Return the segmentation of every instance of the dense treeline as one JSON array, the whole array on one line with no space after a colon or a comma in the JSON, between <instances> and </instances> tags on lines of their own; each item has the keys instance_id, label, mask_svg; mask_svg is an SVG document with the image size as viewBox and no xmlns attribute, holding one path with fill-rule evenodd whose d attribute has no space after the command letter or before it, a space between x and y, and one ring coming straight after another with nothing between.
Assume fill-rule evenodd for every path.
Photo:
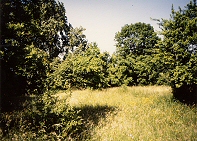
<instances>
[{"instance_id":1,"label":"dense treeline","mask_svg":"<svg viewBox=\"0 0 197 141\"><path fill-rule=\"evenodd\" d=\"M115 39L117 42L117 50L111 57L108 52L101 53L96 43L91 43L87 44L85 51L71 53L62 61L55 67L53 72L50 77L50 86L54 89L58 88L61 89L67 89L68 86L80 88L94 88L92 89L120 86L124 84L132 86L133 85L165 85L169 84L165 77L163 66L161 63L161 59L158 53L158 48L156 45L160 40L157 35L154 31L152 26L148 24L142 23L135 23L137 24L125 25L121 31L116 34Z\"/></svg>"},{"instance_id":2,"label":"dense treeline","mask_svg":"<svg viewBox=\"0 0 197 141\"><path fill-rule=\"evenodd\" d=\"M161 20L156 20L162 30L161 34L163 39L160 39L151 25L144 23L127 24L122 27L121 31L117 32L115 36L116 46L116 52L111 56L107 53L101 53L96 44L87 45L88 49L77 54L71 53L69 57L60 63L52 75L54 81L52 85L54 87L65 88L65 84L80 88L101 88L119 86L124 84L129 86L138 85L170 85L173 90L174 97L183 102L196 103L197 99L197 72L196 65L197 61L196 52L197 48L196 39L197 41L196 35L197 27L196 23L197 18L196 16L197 12L196 1L190 2L182 11L181 7L176 13L173 7L172 8L171 18L168 20L163 19Z\"/></svg>"},{"instance_id":3,"label":"dense treeline","mask_svg":"<svg viewBox=\"0 0 197 141\"><path fill-rule=\"evenodd\" d=\"M196 0L191 1L185 8L177 11L172 7L171 16L169 20L164 19L156 20L162 30L162 38L159 37L150 24L143 23L127 24L122 27L122 29L115 34L116 48L116 52L110 56L106 51L102 53L96 43L88 43L88 41L83 33L84 27L73 28L71 24L67 22L66 12L63 4L54 0L1 0L1 48L0 52L1 58L1 111L7 110L13 106L12 98L15 97L30 94L43 95L41 103L37 102L36 108L41 112L46 111L45 116L40 116L39 112L35 112L33 117L44 122L44 120L47 116L57 118L64 119L69 113L64 107L61 114L49 110L51 106L46 103L54 103L54 98L47 94L47 97L44 93L53 90L66 90L71 88L86 89L84 88L99 89L124 85L132 86L137 85L170 85L173 90L174 97L184 102L193 103L197 102L197 20L197 11ZM68 121L78 120L78 117L72 114ZM62 126L66 126L67 122L64 122ZM50 121L56 122L53 118ZM44 110L48 106L48 111Z\"/></svg>"},{"instance_id":4,"label":"dense treeline","mask_svg":"<svg viewBox=\"0 0 197 141\"><path fill-rule=\"evenodd\" d=\"M101 53L96 43L88 43L86 37L83 33L85 29L81 27L75 29L68 23L63 4L54 0L47 1L43 0L33 1L26 0L16 1L2 0L2 22L1 51L2 95L3 97L23 94L28 93L35 93L40 94L49 89L67 89L68 85L72 87L83 88L101 88L119 86L123 84L128 85L171 85L174 90L187 86L192 87L188 89L196 89L197 78L196 73L196 22L196 2L194 1L189 3L183 11L181 8L176 12L173 8L170 20L158 20L161 28L163 36L161 40L151 25L144 23L127 24L119 31L115 34L116 47L116 51L111 57L107 52Z\"/></svg>"}]
</instances>

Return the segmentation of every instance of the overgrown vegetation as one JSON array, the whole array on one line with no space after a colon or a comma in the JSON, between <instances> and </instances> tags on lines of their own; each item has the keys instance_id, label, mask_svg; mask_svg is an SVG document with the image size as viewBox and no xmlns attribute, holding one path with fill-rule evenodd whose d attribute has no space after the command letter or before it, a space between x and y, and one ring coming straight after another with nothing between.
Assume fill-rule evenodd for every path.
<instances>
[{"instance_id":1,"label":"overgrown vegetation","mask_svg":"<svg viewBox=\"0 0 197 141\"><path fill-rule=\"evenodd\" d=\"M67 89L67 86L79 88L94 88L92 89L104 88L108 86L107 79L106 79L108 76L106 72L107 72L107 68L108 66L107 62L109 58L109 54L105 52L106 53L101 53L96 43L91 43L93 44L88 44L88 48L87 50L77 54L71 54L67 56L66 60L65 60L54 68L54 72L52 73L51 74L48 81L50 82L50 87L53 89Z\"/></svg>"},{"instance_id":2,"label":"overgrown vegetation","mask_svg":"<svg viewBox=\"0 0 197 141\"><path fill-rule=\"evenodd\" d=\"M172 11L170 20L161 20L162 33L164 36L164 38L158 45L161 51L160 51L164 61L165 61L168 76L170 84L173 90L174 97L178 99L183 102L192 103L197 103L197 64L196 66L197 58L197 52L196 54L197 48L197 11L196 0L192 1L183 9L179 8L176 12L172 6Z\"/></svg>"},{"instance_id":3,"label":"overgrown vegetation","mask_svg":"<svg viewBox=\"0 0 197 141\"><path fill-rule=\"evenodd\" d=\"M37 97L31 97L33 104L22 111L16 111L11 114L6 112L2 116L3 121L2 123L6 125L4 129L1 128L1 140L61 140L139 140L156 140L160 141L173 140L196 140L197 134L197 108L194 106L188 106L177 101L172 98L171 88L168 86L139 86L129 87L125 86L114 88L110 88L103 90L92 90L88 89L84 90L74 90L71 97L64 91L60 91L56 93L49 93L44 95L38 99ZM6 136L2 136L2 132L6 132Z\"/></svg>"},{"instance_id":4,"label":"overgrown vegetation","mask_svg":"<svg viewBox=\"0 0 197 141\"><path fill-rule=\"evenodd\" d=\"M76 138L82 129L82 120L79 115L78 111L75 110L68 104L67 99L69 96L68 94L64 93L67 96L63 98L65 99L60 99L57 97L55 92L48 92L40 96L32 96L28 98L32 100L29 100L24 106L23 110L19 111L6 112L1 115L1 122L0 139L3 140L62 140Z\"/></svg>"},{"instance_id":5,"label":"overgrown vegetation","mask_svg":"<svg viewBox=\"0 0 197 141\"><path fill-rule=\"evenodd\" d=\"M35 139L42 140L77 140L86 139L97 140L101 139L128 140L132 138L135 140L173 140L173 138L179 140L195 140L196 134L196 130L192 131L196 126L196 108L187 106L171 99L170 92L166 95L164 91L170 87L137 87L128 88L127 86L165 85L171 87L174 98L180 101L191 105L196 104L197 100L197 23L197 11L196 0L191 1L185 8L177 11L172 7L171 16L169 20L165 19L157 20L162 30L163 37L161 40L150 24L142 23L127 24L119 31L115 34L116 48L116 52L111 56L106 52L101 53L97 44L88 42L83 32L86 28L80 27L73 28L71 24L67 22L66 12L63 3L52 0L1 0L1 47L0 51L1 73L1 108L1 126L0 135L3 140L31 140ZM56 97L56 91L61 90L67 90L66 94L71 94L71 89L98 89L104 91L85 91L77 92L82 93L79 97L83 97L81 106L79 101L74 104L72 102L75 93L63 99ZM106 91L105 99L99 99ZM116 127L122 123L126 127ZM129 119L124 118L119 120L121 116L129 117ZM113 129L106 133L104 132L109 128ZM112 87L121 87L122 88L106 89ZM146 91L150 88L155 88L151 91ZM98 93L95 100L95 92ZM136 120L142 117L145 119ZM115 126L113 122L118 122ZM115 132L119 136L114 136ZM86 104L89 100L90 105ZM92 117L88 114L94 114ZM145 111L145 115L141 114ZM70 98L71 103L68 102Z\"/></svg>"}]
</instances>

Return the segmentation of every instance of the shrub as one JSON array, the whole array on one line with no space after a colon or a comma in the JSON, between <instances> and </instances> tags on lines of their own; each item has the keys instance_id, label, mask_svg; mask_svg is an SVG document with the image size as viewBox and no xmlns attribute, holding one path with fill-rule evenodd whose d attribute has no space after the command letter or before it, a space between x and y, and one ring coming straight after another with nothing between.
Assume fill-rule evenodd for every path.
<instances>
[{"instance_id":1,"label":"shrub","mask_svg":"<svg viewBox=\"0 0 197 141\"><path fill-rule=\"evenodd\" d=\"M28 108L24 109L25 110L19 112L15 111L15 112L11 114L7 113L2 114L2 118L1 122L2 126L2 139L15 139L13 140L22 139L20 140L34 139L49 140L53 139L57 140L60 139L73 138L77 136L77 135L81 130L82 121L79 115L79 111L74 110L67 104L66 99L61 100L56 96L49 92L48 92L41 96L32 97L33 100L31 102L28 106Z\"/></svg>"},{"instance_id":2,"label":"shrub","mask_svg":"<svg viewBox=\"0 0 197 141\"><path fill-rule=\"evenodd\" d=\"M69 54L65 60L54 68L54 72L50 74L48 78L49 86L51 89L68 89L71 85L71 87L84 88L88 88L95 89L104 88L108 86L107 81L107 63L109 56L109 54L105 52L106 53L100 53L99 49L95 43L91 44L89 44L89 48L85 51L78 54Z\"/></svg>"},{"instance_id":3,"label":"shrub","mask_svg":"<svg viewBox=\"0 0 197 141\"><path fill-rule=\"evenodd\" d=\"M169 79L171 86L173 90L174 97L181 101L185 101L187 103L197 103L197 95L196 91L197 87L197 69L196 65L197 59L196 47L197 39L197 32L196 34L197 26L197 10L196 1L194 0L192 1L183 9L179 8L178 12L173 10L175 9L172 7L171 19L167 20L162 20L161 24L163 29L162 33L164 37L160 45L161 53L163 55L163 59L165 63L166 68L168 68L169 75Z\"/></svg>"}]
</instances>

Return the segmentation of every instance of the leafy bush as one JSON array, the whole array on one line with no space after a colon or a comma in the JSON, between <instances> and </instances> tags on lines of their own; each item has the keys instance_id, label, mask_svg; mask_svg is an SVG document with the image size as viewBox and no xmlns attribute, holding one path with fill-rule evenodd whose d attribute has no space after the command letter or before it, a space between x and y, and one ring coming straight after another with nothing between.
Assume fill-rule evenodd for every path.
<instances>
[{"instance_id":1,"label":"leafy bush","mask_svg":"<svg viewBox=\"0 0 197 141\"><path fill-rule=\"evenodd\" d=\"M73 110L67 103L67 98L62 100L60 99L56 96L49 92L48 92L41 96L33 96L32 99L33 99L31 103L27 106L27 108L20 112L15 112L11 114L10 113L6 113L2 114L2 119L1 121L2 127L1 129L3 134L1 135L2 139L15 140L20 139L22 140L33 139L49 140L53 139L57 140L60 139L73 138L77 136L77 133L81 132L82 126L82 120L78 113L79 113L79 111Z\"/></svg>"},{"instance_id":2,"label":"leafy bush","mask_svg":"<svg viewBox=\"0 0 197 141\"><path fill-rule=\"evenodd\" d=\"M162 20L161 24L162 26L162 33L164 37L163 41L159 43L160 47L162 56L163 54L163 59L165 63L165 67L168 68L169 81L173 90L174 97L181 101L184 101L190 103L197 103L197 91L196 93L197 85L197 69L196 65L197 61L197 55L196 50L197 38L197 10L196 1L194 0L192 1L183 9L179 8L176 12L172 6L171 18L168 20ZM181 91L185 89L188 90Z\"/></svg>"},{"instance_id":3,"label":"leafy bush","mask_svg":"<svg viewBox=\"0 0 197 141\"><path fill-rule=\"evenodd\" d=\"M71 54L67 56L66 60L65 60L54 68L54 72L50 74L49 79L48 77L49 87L52 89L68 89L69 87L86 88L90 88L94 89L107 87L108 86L107 81L107 65L108 57L109 57L108 53L100 53L100 51L96 44L89 44L89 48L85 51L78 54Z\"/></svg>"},{"instance_id":4,"label":"leafy bush","mask_svg":"<svg viewBox=\"0 0 197 141\"><path fill-rule=\"evenodd\" d=\"M50 69L48 65L51 61L54 58L64 51L63 47L68 46L68 40L67 36L70 28L68 24L63 3L57 2L56 0L44 1L46 0L33 1L29 1L19 0L15 1L11 0L12 1L3 0L1 4L2 15L1 16L2 20L1 21L2 28L1 33L1 41L0 56L1 68L3 76L1 81L2 87L2 98L3 99L2 109L7 107L3 105L12 105L8 102L10 97L16 96L20 96L27 93L31 94L34 93L40 94L45 91L45 81Z\"/></svg>"},{"instance_id":5,"label":"leafy bush","mask_svg":"<svg viewBox=\"0 0 197 141\"><path fill-rule=\"evenodd\" d=\"M113 55L111 59L111 63L109 63L109 67L108 71L109 75L109 84L112 86L119 86L123 84L128 85L167 85L169 84L166 78L167 76L166 70L165 70L163 66L163 62L161 62L161 58L158 54L154 54L152 55L138 55L140 56L129 55L125 58L120 57Z\"/></svg>"},{"instance_id":6,"label":"leafy bush","mask_svg":"<svg viewBox=\"0 0 197 141\"><path fill-rule=\"evenodd\" d=\"M135 76L133 76L133 65L131 60L133 59L131 58L123 59L123 58L116 56L118 55L113 55L111 58L111 60L108 66L109 66L108 71L108 77L109 85L113 87L114 86L121 86L122 84L129 85L133 85L135 84L134 79L135 81Z\"/></svg>"}]
</instances>

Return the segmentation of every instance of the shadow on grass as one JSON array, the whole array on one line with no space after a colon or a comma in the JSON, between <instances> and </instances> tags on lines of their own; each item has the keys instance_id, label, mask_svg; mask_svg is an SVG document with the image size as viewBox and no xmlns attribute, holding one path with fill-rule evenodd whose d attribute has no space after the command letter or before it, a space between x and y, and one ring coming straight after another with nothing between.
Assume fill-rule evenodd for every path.
<instances>
[{"instance_id":1,"label":"shadow on grass","mask_svg":"<svg viewBox=\"0 0 197 141\"><path fill-rule=\"evenodd\" d=\"M94 106L90 105L84 105L80 107L75 107L75 109L80 111L79 115L82 117L83 121L83 131L80 136L81 140L85 140L89 138L90 138L91 134L91 131L92 133L94 127L98 125L100 120L103 119L104 119L108 116L106 115L113 113L115 111L116 107L109 106L105 105L98 105Z\"/></svg>"},{"instance_id":2,"label":"shadow on grass","mask_svg":"<svg viewBox=\"0 0 197 141\"><path fill-rule=\"evenodd\" d=\"M103 106L99 105L93 106L89 105L85 105L79 108L76 108L81 111L80 114L85 122L91 122L95 125L97 125L100 119L102 118L106 118L106 116L107 114L112 112L115 111L115 107L104 105Z\"/></svg>"},{"instance_id":3,"label":"shadow on grass","mask_svg":"<svg viewBox=\"0 0 197 141\"><path fill-rule=\"evenodd\" d=\"M191 109L195 109L193 108L197 109L197 104L190 103L184 102L186 101L181 101L173 96L174 95L162 95L164 96L159 96L157 100L155 101L155 105L164 105L169 107L173 107L175 105L179 105L186 106Z\"/></svg>"}]
</instances>

